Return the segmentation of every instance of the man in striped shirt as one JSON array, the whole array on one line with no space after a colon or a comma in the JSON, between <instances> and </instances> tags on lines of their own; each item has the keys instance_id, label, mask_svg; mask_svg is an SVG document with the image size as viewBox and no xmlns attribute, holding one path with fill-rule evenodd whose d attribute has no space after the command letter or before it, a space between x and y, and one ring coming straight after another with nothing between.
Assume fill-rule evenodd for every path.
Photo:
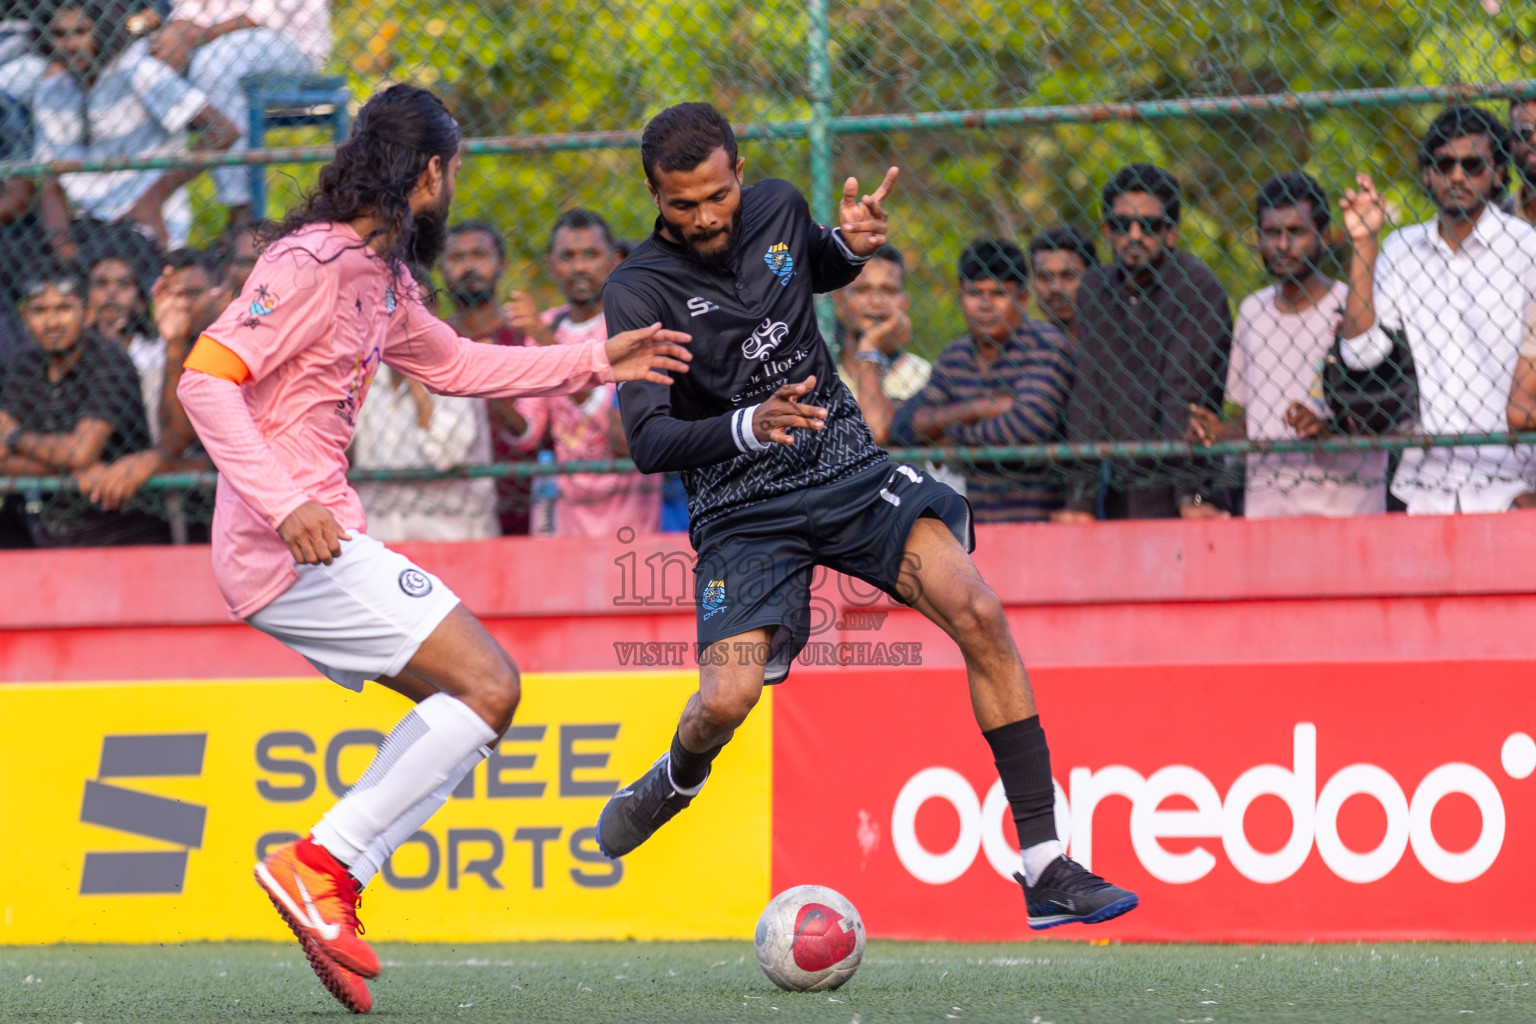
<instances>
[{"instance_id":1,"label":"man in striped shirt","mask_svg":"<svg viewBox=\"0 0 1536 1024\"><path fill-rule=\"evenodd\" d=\"M984 239L973 242L960 256L958 271L961 302L969 334L944 348L924 389L898 411L890 430L896 444L1023 445L1058 441L1074 375L1072 342L1057 327L1026 318L1028 265L1024 253L1010 241ZM971 468L967 473L967 491L977 522L1044 521L1061 505L1061 489L1048 468L1001 463Z\"/></svg>"}]
</instances>

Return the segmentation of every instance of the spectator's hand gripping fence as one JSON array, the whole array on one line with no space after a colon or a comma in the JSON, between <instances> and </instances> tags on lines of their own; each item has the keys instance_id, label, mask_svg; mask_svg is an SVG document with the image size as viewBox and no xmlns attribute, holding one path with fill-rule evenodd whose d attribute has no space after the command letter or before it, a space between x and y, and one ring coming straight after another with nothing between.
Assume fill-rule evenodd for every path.
<instances>
[{"instance_id":1,"label":"spectator's hand gripping fence","mask_svg":"<svg viewBox=\"0 0 1536 1024\"><path fill-rule=\"evenodd\" d=\"M310 183L360 103L386 82L411 80L441 93L467 137L453 218L493 224L506 250L498 294L533 293L545 310L565 302L545 269L551 225L576 205L603 214L620 240L645 238L655 217L635 152L645 119L674 101L711 99L737 123L749 179L782 176L805 189L818 220L833 224L842 180L899 164L890 240L903 254L907 350L857 345L871 326L838 300L822 307L823 329L854 386L880 373L899 456L961 468L978 496L1022 479L1053 489L1070 510L1109 515L1352 513L1383 507L1390 491L1416 511L1507 508L1533 487L1535 426L1536 344L1524 344L1536 276L1536 159L1529 139L1536 128L1536 9L1494 0L1348 4L1278 1L1059 4L826 0L741 5L673 0L386 2L275 0L231 21L237 3L179 0L168 7L125 0L0 1L0 417L20 401L13 371L43 325L30 315L29 272L55 257L84 263L88 329L132 355L161 464L124 507L171 520L179 537L207 516L211 471L180 438L172 402L179 339L162 346L150 293L166 262L144 233L221 251L208 275L222 275L247 242L225 231L231 214L278 216ZM605 426L578 450L548 432L613 410L585 393L567 415L537 416L563 461L495 457L528 418L499 409L437 407L423 392L404 390L355 470L395 512L485 517L528 501L528 487L492 489L490 478L579 477L557 500L577 504L660 483L636 479L623 459L576 460L572 452L604 452ZM1035 320L1056 321L1070 335L1074 375L1065 402L1039 402L1028 372L996 372L1016 393L967 395L923 418L937 433L909 429L946 345L988 332L956 274L961 251L975 238L1010 240L1028 252L1029 270L999 283ZM37 443L54 418L0 447L0 544L77 521L105 449L76 465ZM1421 145L1443 108L1474 104L1513 133L1457 135L1421 156ZM1329 220L1287 192L1262 224L1254 208L1267 179L1299 170L1322 186ZM1375 179L1385 223L1374 237L1338 206L1363 172ZM1172 173L1177 203L1140 178L1105 203L1104 188L1124 166L1146 163ZM1060 227L1079 228L1104 266L1084 267L1080 242L1030 243ZM975 360L1020 358L1007 344L970 340ZM65 28L89 20L93 51L76 56ZM99 95L112 82L134 83L133 95ZM1487 195L1489 213L1463 214ZM80 113L59 114L66 93Z\"/></svg>"}]
</instances>

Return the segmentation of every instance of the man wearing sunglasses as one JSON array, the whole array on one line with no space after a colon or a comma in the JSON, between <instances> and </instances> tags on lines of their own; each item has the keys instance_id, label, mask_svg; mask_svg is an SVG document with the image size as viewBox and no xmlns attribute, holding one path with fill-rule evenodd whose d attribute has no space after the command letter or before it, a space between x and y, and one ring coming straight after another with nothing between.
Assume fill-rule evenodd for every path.
<instances>
[{"instance_id":1,"label":"man wearing sunglasses","mask_svg":"<svg viewBox=\"0 0 1536 1024\"><path fill-rule=\"evenodd\" d=\"M1196 257L1176 249L1180 208L1179 184L1170 172L1149 164L1132 164L1119 171L1103 189L1104 233L1115 260L1086 271L1078 290L1076 383L1066 412L1068 441L1182 441L1193 407L1220 411L1233 326L1226 292L1214 273ZM1056 522L1089 522L1099 513L1106 519L1205 518L1227 515L1213 503L1208 459L1164 459L1132 465L1111 462L1108 484L1101 486L1101 465L1096 461L1077 464L1068 470L1066 504L1050 516Z\"/></svg>"},{"instance_id":2,"label":"man wearing sunglasses","mask_svg":"<svg viewBox=\"0 0 1536 1024\"><path fill-rule=\"evenodd\" d=\"M1420 429L1435 434L1502 432L1507 429L1506 409L1528 309L1536 292L1536 228L1498 209L1492 201L1507 173L1509 134L1497 117L1482 109L1460 106L1447 109L1433 122L1422 143L1419 158L1421 182L1439 210L1436 219L1397 230L1379 243L1387 208L1369 176L1359 175L1340 203L1354 252L1341 332L1343 361L1353 369L1374 368L1386 362L1400 331L1411 351L1420 387ZM1527 477L1533 454L1528 446L1489 445L1405 450L1391 488L1413 515L1503 511L1530 500Z\"/></svg>"}]
</instances>

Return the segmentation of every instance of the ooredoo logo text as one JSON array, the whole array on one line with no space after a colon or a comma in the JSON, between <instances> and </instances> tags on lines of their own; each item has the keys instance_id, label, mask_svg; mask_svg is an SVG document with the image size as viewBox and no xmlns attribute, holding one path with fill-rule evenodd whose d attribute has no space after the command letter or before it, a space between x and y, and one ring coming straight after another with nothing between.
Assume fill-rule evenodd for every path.
<instances>
[{"instance_id":1,"label":"ooredoo logo text","mask_svg":"<svg viewBox=\"0 0 1536 1024\"><path fill-rule=\"evenodd\" d=\"M1404 779L1374 763L1351 763L1320 780L1317 773L1318 729L1305 721L1294 726L1290 764L1261 763L1240 773L1223 795L1199 767L1173 763L1146 775L1124 765L1070 768L1067 791L1056 785L1057 832L1074 859L1093 869L1095 807L1112 795L1130 800L1130 842L1143 868L1157 880L1174 884L1194 883L1209 874L1222 854L1239 874L1255 883L1276 884L1293 876L1314 850L1337 877L1352 883L1372 883L1391 873L1409 852L1431 876L1449 883L1469 882L1490 869L1503 849L1506 821L1505 800L1493 775L1521 781L1536 772L1536 740L1522 731L1509 734L1498 751L1468 751L1472 760L1499 763L1493 774L1466 760L1446 761L1418 778ZM966 873L979 853L1006 880L1018 869L1018 853L1002 827L1009 807L999 781L981 797L964 777L949 767L935 766L916 771L901 788L891 812L891 840L901 864L917 881L945 885ZM1482 822L1475 841L1465 849L1448 849L1434 833L1433 814L1443 799L1459 794L1475 803ZM1276 851L1256 849L1245 829L1245 818L1252 803L1263 796L1278 797L1290 811L1289 839ZM1346 801L1359 796L1376 802L1386 819L1385 831L1373 849L1353 849L1340 837L1339 812ZM959 834L948 850L932 850L918 837L917 811L931 799L949 802L959 820ZM1163 845L1165 839L1204 840L1175 852ZM1182 798L1179 810L1161 806L1172 798Z\"/></svg>"}]
</instances>

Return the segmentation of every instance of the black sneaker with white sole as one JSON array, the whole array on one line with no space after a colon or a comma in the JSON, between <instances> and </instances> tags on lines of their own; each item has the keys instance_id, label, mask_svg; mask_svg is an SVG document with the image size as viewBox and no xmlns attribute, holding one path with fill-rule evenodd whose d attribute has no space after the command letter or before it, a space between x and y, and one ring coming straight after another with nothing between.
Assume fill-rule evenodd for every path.
<instances>
[{"instance_id":1,"label":"black sneaker with white sole","mask_svg":"<svg viewBox=\"0 0 1536 1024\"><path fill-rule=\"evenodd\" d=\"M1041 930L1069 923L1095 924L1115 918L1137 907L1140 898L1133 892L1113 885L1063 855L1047 866L1033 887L1028 885L1023 875L1016 872L1013 877L1024 889L1030 929Z\"/></svg>"},{"instance_id":2,"label":"black sneaker with white sole","mask_svg":"<svg viewBox=\"0 0 1536 1024\"><path fill-rule=\"evenodd\" d=\"M602 853L611 859L622 857L639 846L664 824L689 805L704 783L686 790L674 786L670 772L670 752L661 758L636 782L614 794L602 810L598 824L598 844Z\"/></svg>"}]
</instances>

